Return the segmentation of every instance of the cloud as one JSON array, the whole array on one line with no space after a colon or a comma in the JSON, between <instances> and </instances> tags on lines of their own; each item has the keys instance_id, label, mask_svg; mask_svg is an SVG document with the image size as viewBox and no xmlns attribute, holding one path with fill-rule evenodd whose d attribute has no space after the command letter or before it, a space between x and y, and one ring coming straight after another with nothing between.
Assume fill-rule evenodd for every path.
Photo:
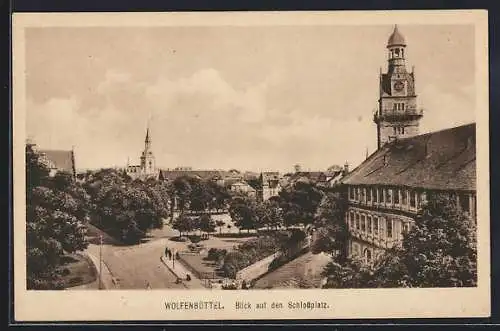
<instances>
[{"instance_id":1,"label":"cloud","mask_svg":"<svg viewBox=\"0 0 500 331\"><path fill-rule=\"evenodd\" d=\"M77 166L82 168L124 165L128 157L136 163L143 146L145 128L149 118L157 164L163 167L190 166L197 168L236 168L256 170L274 169L281 170L291 169L293 164L300 163L307 169L325 169L332 164L343 164L346 160L354 167L363 160L367 149L370 153L376 149L376 129L371 117L371 110L367 107L365 116L356 116L364 107L359 99L352 100L351 109L355 112L350 116L338 116L338 112L314 112L289 103L283 109L277 103L269 104L269 94L284 83L284 76L272 72L253 85L237 88L215 68L205 68L175 79L170 79L167 74L152 82L137 81L131 74L117 71L108 71L91 96L92 100L80 100L75 96L68 98L50 99L41 105L29 101L28 131L40 145L52 148L69 148L75 144L78 158ZM421 126L422 132L442 129L474 120L474 90L472 86L464 86L458 91L447 93L432 85L426 85L421 92L419 102L426 110Z\"/></svg>"},{"instance_id":2,"label":"cloud","mask_svg":"<svg viewBox=\"0 0 500 331\"><path fill-rule=\"evenodd\" d=\"M421 122L421 133L439 130L473 122L475 121L475 87L472 85L465 85L453 90L452 92L445 92L437 86L432 84L428 84L421 91L418 101L420 105L424 110L424 116Z\"/></svg>"}]
</instances>

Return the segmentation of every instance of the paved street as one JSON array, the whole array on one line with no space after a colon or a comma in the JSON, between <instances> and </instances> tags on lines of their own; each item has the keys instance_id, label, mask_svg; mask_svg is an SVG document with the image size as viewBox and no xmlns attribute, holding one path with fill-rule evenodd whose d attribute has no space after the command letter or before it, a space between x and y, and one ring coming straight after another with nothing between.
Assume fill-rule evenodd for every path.
<instances>
[{"instance_id":1,"label":"paved street","mask_svg":"<svg viewBox=\"0 0 500 331\"><path fill-rule=\"evenodd\" d=\"M184 285L175 283L176 278L165 266L160 259L164 251L166 243L166 239L161 239L138 245L130 246L121 246L111 243L109 237L108 240L103 240L102 254L104 262L116 280L120 289L146 289L148 282L151 289L169 288L180 289L185 289ZM99 257L99 246L95 240L91 240L92 244L86 250L94 256ZM99 229L92 229L94 234L100 233Z\"/></svg>"},{"instance_id":2,"label":"paved street","mask_svg":"<svg viewBox=\"0 0 500 331\"><path fill-rule=\"evenodd\" d=\"M90 225L89 230L89 246L86 251L96 259L96 268L99 268L100 243L99 236L103 238L102 252L103 264L103 278L106 288L133 289L146 289L148 285L152 289L163 289L167 288L178 289L186 289L185 285L175 283L176 277L161 260L167 246L174 251L186 250L187 243L168 240L170 237L177 236L178 232L165 225L163 229L151 231L148 242L131 246L123 245L102 231ZM231 239L212 237L208 240L202 242L206 250L212 247L230 249L234 246L249 239L245 238ZM112 277L116 281L116 285L111 281ZM192 281L191 287L195 285L196 281Z\"/></svg>"}]
</instances>

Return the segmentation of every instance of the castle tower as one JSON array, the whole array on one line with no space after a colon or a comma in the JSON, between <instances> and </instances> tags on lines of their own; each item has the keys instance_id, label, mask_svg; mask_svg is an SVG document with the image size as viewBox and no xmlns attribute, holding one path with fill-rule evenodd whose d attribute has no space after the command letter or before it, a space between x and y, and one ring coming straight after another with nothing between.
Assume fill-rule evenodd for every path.
<instances>
[{"instance_id":1,"label":"castle tower","mask_svg":"<svg viewBox=\"0 0 500 331\"><path fill-rule=\"evenodd\" d=\"M151 149L151 137L150 139L149 125L147 128L145 140L145 146L140 159L141 161L141 172L145 175L152 175L156 173L155 157L154 156Z\"/></svg>"},{"instance_id":2,"label":"castle tower","mask_svg":"<svg viewBox=\"0 0 500 331\"><path fill-rule=\"evenodd\" d=\"M404 138L414 136L419 134L419 122L423 115L423 111L417 108L417 97L415 91L415 79L414 72L408 72L406 68L406 41L395 24L394 30L388 40L387 46L388 52L388 66L387 73L380 72L380 93L378 103L378 108L374 116L374 121L377 126L377 145L379 149L386 143L396 139Z\"/></svg>"}]
</instances>

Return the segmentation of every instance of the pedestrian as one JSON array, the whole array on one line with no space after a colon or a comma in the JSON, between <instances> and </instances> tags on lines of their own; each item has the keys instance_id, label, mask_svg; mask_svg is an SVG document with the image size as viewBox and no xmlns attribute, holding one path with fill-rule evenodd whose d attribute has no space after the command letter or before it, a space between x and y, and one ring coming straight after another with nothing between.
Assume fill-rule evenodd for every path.
<instances>
[{"instance_id":1,"label":"pedestrian","mask_svg":"<svg viewBox=\"0 0 500 331\"><path fill-rule=\"evenodd\" d=\"M150 290L151 288L150 284L147 280L146 285L146 289Z\"/></svg>"}]
</instances>

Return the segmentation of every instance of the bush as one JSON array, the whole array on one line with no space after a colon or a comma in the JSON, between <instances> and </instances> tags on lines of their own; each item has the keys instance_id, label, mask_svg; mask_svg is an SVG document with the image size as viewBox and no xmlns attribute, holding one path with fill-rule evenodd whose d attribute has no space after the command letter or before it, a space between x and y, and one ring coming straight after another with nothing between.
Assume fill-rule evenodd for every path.
<instances>
[{"instance_id":1,"label":"bush","mask_svg":"<svg viewBox=\"0 0 500 331\"><path fill-rule=\"evenodd\" d=\"M207 260L216 261L218 261L225 257L227 255L227 251L226 249L210 248L208 252Z\"/></svg>"},{"instance_id":2,"label":"bush","mask_svg":"<svg viewBox=\"0 0 500 331\"><path fill-rule=\"evenodd\" d=\"M279 245L274 237L261 237L257 239L248 241L239 245L234 251L230 252L225 255L223 264L221 268L225 277L235 278L237 272L250 265L274 253L278 250Z\"/></svg>"},{"instance_id":3,"label":"bush","mask_svg":"<svg viewBox=\"0 0 500 331\"><path fill-rule=\"evenodd\" d=\"M192 236L188 236L188 237L192 243L197 243L203 240L203 238L201 236L197 235L190 235Z\"/></svg>"}]
</instances>

